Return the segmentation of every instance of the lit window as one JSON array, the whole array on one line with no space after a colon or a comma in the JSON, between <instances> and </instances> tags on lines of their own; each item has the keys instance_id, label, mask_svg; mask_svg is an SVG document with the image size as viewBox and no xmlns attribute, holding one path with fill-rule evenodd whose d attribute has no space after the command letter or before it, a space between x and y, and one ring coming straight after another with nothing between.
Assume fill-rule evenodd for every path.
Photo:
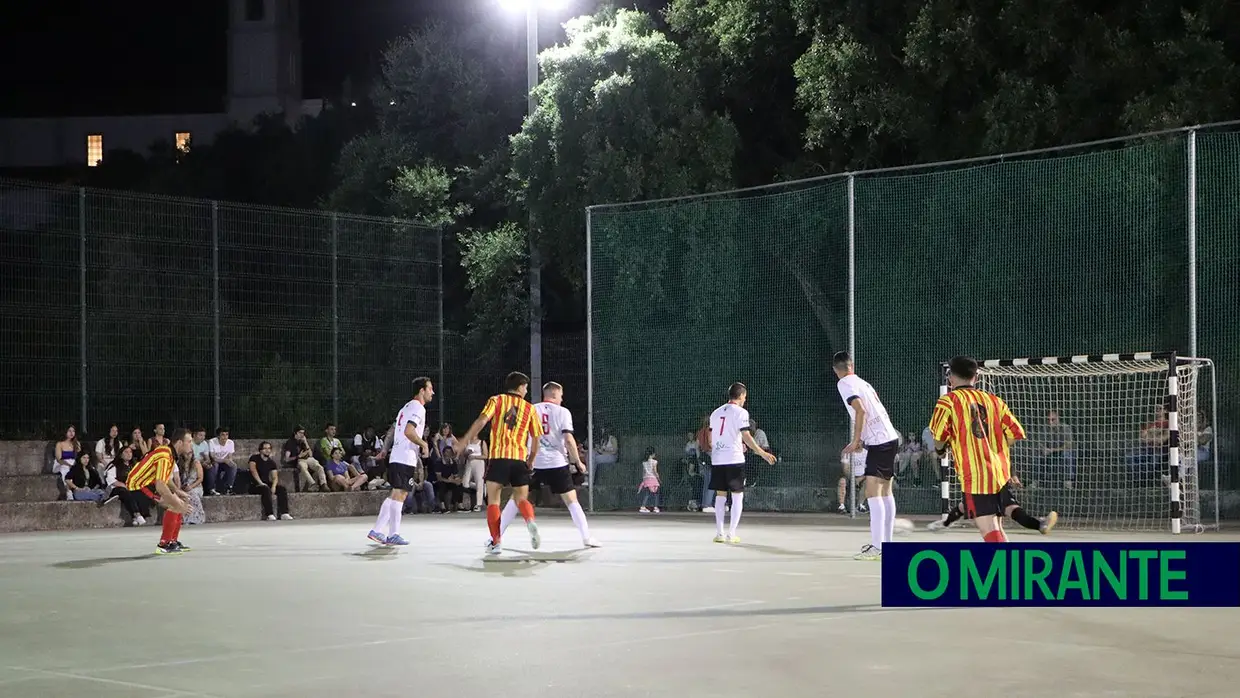
<instances>
[{"instance_id":1,"label":"lit window","mask_svg":"<svg viewBox=\"0 0 1240 698\"><path fill-rule=\"evenodd\" d=\"M246 20L254 22L263 21L265 16L265 0L247 0L246 5Z\"/></svg>"},{"instance_id":2,"label":"lit window","mask_svg":"<svg viewBox=\"0 0 1240 698\"><path fill-rule=\"evenodd\" d=\"M190 132L177 132L175 135L176 148L180 151L184 152L188 152L190 146L191 136Z\"/></svg>"},{"instance_id":3,"label":"lit window","mask_svg":"<svg viewBox=\"0 0 1240 698\"><path fill-rule=\"evenodd\" d=\"M93 167L97 166L102 162L103 156L103 138L102 134L91 134L87 136L87 165Z\"/></svg>"}]
</instances>

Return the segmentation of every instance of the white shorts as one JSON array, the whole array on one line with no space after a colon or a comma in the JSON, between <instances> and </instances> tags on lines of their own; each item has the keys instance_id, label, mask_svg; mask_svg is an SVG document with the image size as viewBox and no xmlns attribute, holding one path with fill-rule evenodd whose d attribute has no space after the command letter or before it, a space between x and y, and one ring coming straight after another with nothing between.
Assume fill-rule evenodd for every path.
<instances>
[{"instance_id":1,"label":"white shorts","mask_svg":"<svg viewBox=\"0 0 1240 698\"><path fill-rule=\"evenodd\" d=\"M861 477L865 475L866 461L868 452L865 448L858 452L841 456L841 464L847 467L851 463L852 476L856 477Z\"/></svg>"}]
</instances>

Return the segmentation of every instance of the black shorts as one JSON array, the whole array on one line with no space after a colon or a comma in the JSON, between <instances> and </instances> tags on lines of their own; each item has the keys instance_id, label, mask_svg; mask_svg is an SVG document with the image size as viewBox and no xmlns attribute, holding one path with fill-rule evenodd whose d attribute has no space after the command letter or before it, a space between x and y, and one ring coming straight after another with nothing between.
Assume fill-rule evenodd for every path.
<instances>
[{"instance_id":1,"label":"black shorts","mask_svg":"<svg viewBox=\"0 0 1240 698\"><path fill-rule=\"evenodd\" d=\"M894 476L895 461L898 450L898 440L893 440L882 444L867 446L866 464L864 474L873 477L878 477L885 480L891 480Z\"/></svg>"},{"instance_id":2,"label":"black shorts","mask_svg":"<svg viewBox=\"0 0 1240 698\"><path fill-rule=\"evenodd\" d=\"M745 484L745 466L741 464L734 464L730 465L711 465L709 489L718 492L722 491L736 493L743 493Z\"/></svg>"},{"instance_id":3,"label":"black shorts","mask_svg":"<svg viewBox=\"0 0 1240 698\"><path fill-rule=\"evenodd\" d=\"M416 466L394 462L390 462L387 467L386 472L386 480L394 490L413 491L415 488L415 480Z\"/></svg>"},{"instance_id":4,"label":"black shorts","mask_svg":"<svg viewBox=\"0 0 1240 698\"><path fill-rule=\"evenodd\" d=\"M493 458L487 461L484 477L485 482L493 482L503 486L520 487L529 485L531 480L530 469L526 461L513 459Z\"/></svg>"},{"instance_id":5,"label":"black shorts","mask_svg":"<svg viewBox=\"0 0 1240 698\"><path fill-rule=\"evenodd\" d=\"M993 515L1003 517L1008 506L1019 505L1019 501L1012 490L1010 485L1006 485L996 494L964 494L963 500L966 518L973 518Z\"/></svg>"},{"instance_id":6,"label":"black shorts","mask_svg":"<svg viewBox=\"0 0 1240 698\"><path fill-rule=\"evenodd\" d=\"M532 489L538 490L544 485L548 486L553 494L562 495L575 490L572 476L570 472L570 465L556 468L535 469L532 474L530 484Z\"/></svg>"}]
</instances>

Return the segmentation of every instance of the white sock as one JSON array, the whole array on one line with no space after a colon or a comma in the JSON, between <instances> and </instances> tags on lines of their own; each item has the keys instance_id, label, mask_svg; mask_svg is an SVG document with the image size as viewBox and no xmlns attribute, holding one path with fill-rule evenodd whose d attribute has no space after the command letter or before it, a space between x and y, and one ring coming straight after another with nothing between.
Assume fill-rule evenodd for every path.
<instances>
[{"instance_id":1,"label":"white sock","mask_svg":"<svg viewBox=\"0 0 1240 698\"><path fill-rule=\"evenodd\" d=\"M403 503L390 500L393 506L390 507L389 519L390 535L392 536L399 535L403 507ZM413 496L412 493L408 496Z\"/></svg>"},{"instance_id":2,"label":"white sock","mask_svg":"<svg viewBox=\"0 0 1240 698\"><path fill-rule=\"evenodd\" d=\"M519 512L518 506L513 499L509 499L501 513L500 526L500 536L502 540L507 528L517 516Z\"/></svg>"},{"instance_id":3,"label":"white sock","mask_svg":"<svg viewBox=\"0 0 1240 698\"><path fill-rule=\"evenodd\" d=\"M726 496L717 494L715 498L715 516L717 528L717 535L722 536L724 533L724 527L725 509L727 500Z\"/></svg>"},{"instance_id":4,"label":"white sock","mask_svg":"<svg viewBox=\"0 0 1240 698\"><path fill-rule=\"evenodd\" d=\"M387 522L390 509L389 505L395 501L389 498L385 498L382 504L373 530L384 535L388 535L388 526Z\"/></svg>"},{"instance_id":5,"label":"white sock","mask_svg":"<svg viewBox=\"0 0 1240 698\"><path fill-rule=\"evenodd\" d=\"M881 550L883 542L883 536L886 529L886 516L884 512L885 504L882 497L869 497L867 501L869 508L869 513L870 517L869 521L871 536L871 544L876 548Z\"/></svg>"},{"instance_id":6,"label":"white sock","mask_svg":"<svg viewBox=\"0 0 1240 698\"><path fill-rule=\"evenodd\" d=\"M582 507L579 502L575 501L567 505L568 509L573 521L582 537L583 541L589 539L590 535L588 523Z\"/></svg>"},{"instance_id":7,"label":"white sock","mask_svg":"<svg viewBox=\"0 0 1240 698\"><path fill-rule=\"evenodd\" d=\"M894 521L896 517L896 505L893 495L887 495L881 498L884 503L885 524L884 525L884 542L892 542L894 531Z\"/></svg>"},{"instance_id":8,"label":"white sock","mask_svg":"<svg viewBox=\"0 0 1240 698\"><path fill-rule=\"evenodd\" d=\"M732 493L732 503L730 516L729 535L735 537L737 532L738 526L743 510L743 500L744 496L742 492Z\"/></svg>"}]
</instances>

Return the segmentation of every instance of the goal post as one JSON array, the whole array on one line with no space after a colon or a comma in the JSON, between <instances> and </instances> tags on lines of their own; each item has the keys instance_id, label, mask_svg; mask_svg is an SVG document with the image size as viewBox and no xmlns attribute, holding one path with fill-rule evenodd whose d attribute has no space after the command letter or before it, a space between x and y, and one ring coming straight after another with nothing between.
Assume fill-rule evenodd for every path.
<instances>
[{"instance_id":1,"label":"goal post","mask_svg":"<svg viewBox=\"0 0 1240 698\"><path fill-rule=\"evenodd\" d=\"M977 386L1002 397L1025 428L1027 438L1012 445L1012 469L1024 485L1019 495L1025 508L1038 517L1051 508L1060 512L1060 526L1115 531L1201 530L1218 527L1218 470L1213 438L1217 399L1213 361L1169 353L1132 353L987 360L980 363ZM941 512L944 516L960 495L950 454L941 459ZM1203 468L1213 477L1208 497L1203 499L1202 482ZM942 364L944 381L939 394L947 394L947 363Z\"/></svg>"}]
</instances>

